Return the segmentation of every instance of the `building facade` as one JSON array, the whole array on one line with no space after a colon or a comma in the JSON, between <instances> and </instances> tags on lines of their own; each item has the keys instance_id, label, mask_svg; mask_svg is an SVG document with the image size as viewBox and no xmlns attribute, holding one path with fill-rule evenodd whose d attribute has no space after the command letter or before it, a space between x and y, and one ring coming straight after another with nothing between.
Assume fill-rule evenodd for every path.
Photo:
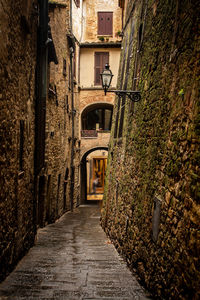
<instances>
[{"instance_id":1,"label":"building facade","mask_svg":"<svg viewBox=\"0 0 200 300\"><path fill-rule=\"evenodd\" d=\"M98 1L86 0L88 1L75 1L73 14L73 32L79 44L78 63L78 70L79 74L78 78L79 94L79 139L81 144L80 151L80 157L81 161L80 168L80 197L82 202L89 200L102 199L103 195L104 177L104 167L95 172L95 159L100 159L100 165L104 166L104 160L107 155L108 145L110 134L114 97L114 93L109 93L105 96L101 86L100 74L103 70L106 63L109 63L110 67L115 75L112 82L112 88L116 87L120 53L121 47L121 39L120 35L122 27L122 13L117 0L108 2L104 0ZM92 183L97 176L99 179L99 185L97 189L99 195L92 195ZM97 150L103 150L98 153L96 158L91 154L87 164L87 155Z\"/></svg>"},{"instance_id":2,"label":"building facade","mask_svg":"<svg viewBox=\"0 0 200 300\"><path fill-rule=\"evenodd\" d=\"M95 66L99 73L104 63L109 62L117 75L118 62L114 59L119 58L120 44L114 34L120 27L118 2L114 0L111 6L104 1L96 2L72 0L31 0L27 1L17 0L14 4L9 1L5 4L0 3L0 23L1 91L0 95L1 99L1 177L1 238L1 279L5 277L24 254L33 244L38 228L55 221L65 212L74 208L80 204L81 184L81 176L86 179L82 166L86 167L85 153L97 148L106 151L96 153L98 157L104 156L99 162L101 166L101 181L104 186L105 167L106 163L104 158L107 148L111 123L111 116L114 96L110 94L105 97L100 89L99 77L94 75L94 55L100 55L101 66ZM99 11L109 13L108 17L112 21L108 25L110 32L105 32L106 41L99 41L98 36L102 36L103 32L97 33L97 23ZM95 24L91 29L90 34L94 29L96 34L88 39L89 33L86 29L92 17ZM92 130L98 136L90 139ZM94 6L95 10L88 13L88 9ZM88 136L81 137L81 130ZM87 117L92 115L93 124ZM84 155L84 164L80 163ZM88 66L87 61L93 60ZM117 77L112 83L115 85ZM99 120L94 120L95 115Z\"/></svg>"},{"instance_id":3,"label":"building facade","mask_svg":"<svg viewBox=\"0 0 200 300\"><path fill-rule=\"evenodd\" d=\"M72 1L67 0L57 1L24 1L20 0L12 4L10 0L5 4L0 4L0 42L1 108L1 118L0 122L1 142L0 154L1 162L0 174L1 186L0 221L1 233L0 248L1 280L10 272L18 261L34 243L38 228L55 221L65 212L77 206L79 202L78 173L80 155L78 137L78 118L75 113L78 109L78 86L76 82L75 60L77 48L72 32L71 16Z\"/></svg>"},{"instance_id":4,"label":"building facade","mask_svg":"<svg viewBox=\"0 0 200 300\"><path fill-rule=\"evenodd\" d=\"M158 299L196 299L200 297L199 255L200 251L199 226L200 209L199 204L199 175L199 115L200 111L199 100L199 41L198 37L199 7L196 1L185 1L181 3L177 1L148 1L119 1L124 12L123 25L124 36L123 40L118 83L118 88L124 90L140 90L142 99L137 103L131 102L129 98L116 99L110 145L104 203L102 213L102 225L111 238L118 250L126 259L130 267L137 270L143 283L149 288Z\"/></svg>"},{"instance_id":5,"label":"building facade","mask_svg":"<svg viewBox=\"0 0 200 300\"><path fill-rule=\"evenodd\" d=\"M0 280L5 276L34 242L35 230L34 182L34 139L35 135L34 131L35 115L34 105L35 97L35 74L37 50L37 17L35 9L37 13L37 7L35 1L21 1L8 1L5 3L0 2L0 79L0 134L1 138L0 157L1 164L0 171L0 181L1 185L0 198L0 263L1 267Z\"/></svg>"}]
</instances>

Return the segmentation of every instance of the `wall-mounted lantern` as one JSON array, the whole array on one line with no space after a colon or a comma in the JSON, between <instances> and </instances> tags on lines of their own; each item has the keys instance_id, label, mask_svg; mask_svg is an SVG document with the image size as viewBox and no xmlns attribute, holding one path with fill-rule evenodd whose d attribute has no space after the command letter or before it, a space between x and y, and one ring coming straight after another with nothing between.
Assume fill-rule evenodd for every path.
<instances>
[{"instance_id":1,"label":"wall-mounted lantern","mask_svg":"<svg viewBox=\"0 0 200 300\"><path fill-rule=\"evenodd\" d=\"M141 100L141 96L139 91L123 90L108 90L110 86L112 79L113 75L111 70L108 68L110 67L108 63L107 65L106 63L105 68L101 74L100 73L102 84L103 89L105 93L105 96L107 92L113 92L120 97L127 95L131 101L137 102Z\"/></svg>"}]
</instances>

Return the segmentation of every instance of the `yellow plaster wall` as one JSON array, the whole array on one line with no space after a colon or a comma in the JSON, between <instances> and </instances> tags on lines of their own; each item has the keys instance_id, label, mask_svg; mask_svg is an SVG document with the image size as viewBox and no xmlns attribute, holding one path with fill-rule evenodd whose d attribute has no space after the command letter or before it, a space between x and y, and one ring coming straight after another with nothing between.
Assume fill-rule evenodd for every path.
<instances>
[{"instance_id":1,"label":"yellow plaster wall","mask_svg":"<svg viewBox=\"0 0 200 300\"><path fill-rule=\"evenodd\" d=\"M94 59L95 52L109 52L109 59L110 69L111 69L114 76L112 80L112 87L116 87L117 81L118 72L120 55L120 48L109 48L111 49L105 48L92 48L90 49L86 48L82 48L81 50L80 63L80 87L84 88L87 87L94 87L94 63L95 57Z\"/></svg>"}]
</instances>

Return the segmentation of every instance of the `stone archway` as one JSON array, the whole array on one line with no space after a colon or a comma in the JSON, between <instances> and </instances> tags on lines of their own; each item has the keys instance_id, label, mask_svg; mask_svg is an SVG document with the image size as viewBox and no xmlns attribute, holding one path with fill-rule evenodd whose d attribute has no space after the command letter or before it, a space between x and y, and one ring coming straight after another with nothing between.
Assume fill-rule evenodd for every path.
<instances>
[{"instance_id":1,"label":"stone archway","mask_svg":"<svg viewBox=\"0 0 200 300\"><path fill-rule=\"evenodd\" d=\"M81 185L80 186L81 204L87 203L87 169L86 165L87 163L87 158L89 154L97 150L103 150L108 151L108 147L102 146L98 146L100 147L95 147L90 149L83 154L81 161L81 168L80 172L81 177L80 180Z\"/></svg>"},{"instance_id":2,"label":"stone archway","mask_svg":"<svg viewBox=\"0 0 200 300\"><path fill-rule=\"evenodd\" d=\"M112 117L113 109L113 104L107 103L103 103L99 102L97 103L93 103L84 108L82 112L81 113L81 130L96 130L100 129L106 131L111 130ZM98 127L95 126L99 125L98 126Z\"/></svg>"}]
</instances>

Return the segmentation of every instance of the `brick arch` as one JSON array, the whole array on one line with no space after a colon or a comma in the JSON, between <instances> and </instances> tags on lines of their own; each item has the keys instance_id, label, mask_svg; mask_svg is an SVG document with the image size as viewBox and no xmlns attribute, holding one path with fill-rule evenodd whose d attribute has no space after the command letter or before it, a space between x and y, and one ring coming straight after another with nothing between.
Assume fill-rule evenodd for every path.
<instances>
[{"instance_id":1,"label":"brick arch","mask_svg":"<svg viewBox=\"0 0 200 300\"><path fill-rule=\"evenodd\" d=\"M82 154L81 159L81 164L83 160L86 159L87 156L91 153L97 150L103 150L108 151L108 147L104 146L96 146L98 147L93 147L89 149L88 149Z\"/></svg>"},{"instance_id":2,"label":"brick arch","mask_svg":"<svg viewBox=\"0 0 200 300\"><path fill-rule=\"evenodd\" d=\"M86 111L91 109L90 108L92 109L93 108L101 106L102 107L107 107L105 106L110 107L114 108L112 107L114 107L113 103L109 102L95 102L91 103L87 105L81 110L80 115L82 118L82 114Z\"/></svg>"}]
</instances>

